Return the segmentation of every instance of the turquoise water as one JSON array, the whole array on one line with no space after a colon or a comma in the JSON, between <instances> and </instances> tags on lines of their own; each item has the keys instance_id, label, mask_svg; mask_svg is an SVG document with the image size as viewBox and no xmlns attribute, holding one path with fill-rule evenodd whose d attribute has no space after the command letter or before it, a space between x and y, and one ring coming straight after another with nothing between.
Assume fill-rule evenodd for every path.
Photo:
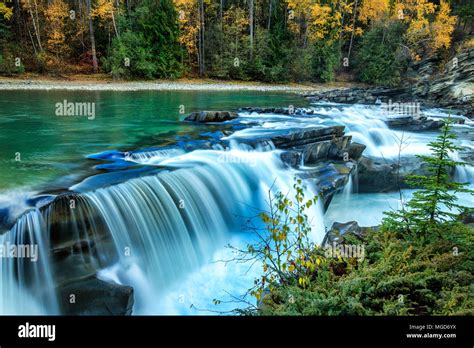
<instances>
[{"instance_id":1,"label":"turquoise water","mask_svg":"<svg viewBox=\"0 0 474 348\"><path fill-rule=\"evenodd\" d=\"M175 141L176 136L194 135L200 128L180 122L191 111L212 110L232 110L246 106L271 106L306 105L306 101L298 95L289 93L174 91L101 92L35 91L0 91L0 191L24 187L36 187L40 184L49 184L43 188L63 189L81 177L91 174L91 169L84 158L89 154L114 149L127 150L161 145ZM56 103L64 102L95 103L95 119L90 119L86 116L56 116ZM59 178L64 178L52 186L51 181Z\"/></svg>"}]
</instances>

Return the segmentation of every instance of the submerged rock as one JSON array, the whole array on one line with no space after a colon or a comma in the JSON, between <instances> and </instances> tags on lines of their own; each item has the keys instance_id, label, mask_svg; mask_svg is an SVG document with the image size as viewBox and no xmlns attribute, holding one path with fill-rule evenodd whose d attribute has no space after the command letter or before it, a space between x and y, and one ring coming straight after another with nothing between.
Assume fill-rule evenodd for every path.
<instances>
[{"instance_id":1,"label":"submerged rock","mask_svg":"<svg viewBox=\"0 0 474 348\"><path fill-rule=\"evenodd\" d=\"M194 112L187 116L184 121L202 123L208 123L223 122L238 118L238 114L234 112L224 111L202 111L200 112Z\"/></svg>"}]
</instances>

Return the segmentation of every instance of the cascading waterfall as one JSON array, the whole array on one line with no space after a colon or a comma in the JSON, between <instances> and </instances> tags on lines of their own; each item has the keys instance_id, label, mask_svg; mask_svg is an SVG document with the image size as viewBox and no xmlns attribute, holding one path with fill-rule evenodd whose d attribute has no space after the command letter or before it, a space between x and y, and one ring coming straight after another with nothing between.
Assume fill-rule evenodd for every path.
<instances>
[{"instance_id":1,"label":"cascading waterfall","mask_svg":"<svg viewBox=\"0 0 474 348\"><path fill-rule=\"evenodd\" d=\"M160 159L164 160L171 157L183 154L185 150L170 148L172 149L165 149L146 151L133 152L129 153L125 153L125 160L132 162L146 164L147 161L152 159L157 162Z\"/></svg>"},{"instance_id":2,"label":"cascading waterfall","mask_svg":"<svg viewBox=\"0 0 474 348\"><path fill-rule=\"evenodd\" d=\"M141 177L91 192L70 196L80 201L81 208L69 209L69 195L40 211L33 211L24 215L10 232L1 238L18 241L33 240L39 243L42 257L32 271L27 274L23 267L10 260L2 261L2 313L57 313L57 305L54 300L54 285L48 260L49 246L45 244L53 230L56 241L73 240L93 241L100 254L107 249L106 241L98 237L104 228L111 236L117 257L115 265L101 271L98 275L135 287L135 314L163 313L160 303L160 294L169 286L210 260L214 251L225 246L232 233L240 232L246 220L267 207L268 190L291 192L295 172L284 167L278 150L260 152L234 143L228 151L200 150L164 159L162 155L137 157L136 161L142 160L149 165L158 164L172 169L153 176ZM320 242L324 233L321 208L313 208L314 238ZM52 298L33 293L35 300L24 301L30 289L40 289ZM271 150L273 145L267 144L261 149ZM18 302L10 301L14 294L18 296ZM55 214L60 214L60 219L55 218Z\"/></svg>"},{"instance_id":3,"label":"cascading waterfall","mask_svg":"<svg viewBox=\"0 0 474 348\"><path fill-rule=\"evenodd\" d=\"M346 127L345 132L353 137L353 141L366 145L365 155L375 157L394 158L398 156L400 142L403 136L405 145L402 155L429 154L427 143L433 139L433 134L427 133L411 133L390 129L382 118L380 108L363 105L351 105L353 106L323 107L313 107L314 115L286 115L246 113L241 114L244 123L256 123L260 125L240 130L232 134L228 139L251 139L272 134L285 133L291 130L302 129L317 126L327 126L342 125Z\"/></svg>"},{"instance_id":4,"label":"cascading waterfall","mask_svg":"<svg viewBox=\"0 0 474 348\"><path fill-rule=\"evenodd\" d=\"M135 312L140 314L161 313L159 294L185 274L191 272L210 259L215 250L224 246L231 233L240 231L246 219L256 214L250 207L265 209L267 193L272 185L274 190L289 192L293 181L292 173L283 168L276 152L256 152L237 150L223 151L199 150L165 160L158 158L157 163L179 169L154 176L136 179L108 188L85 194L87 198L103 216L112 235L120 258L119 265L101 273L106 277L134 287L136 294ZM315 208L316 221L321 225L314 229L318 239L322 239L323 229L321 212ZM152 164L154 159L147 159L147 164Z\"/></svg>"},{"instance_id":5,"label":"cascading waterfall","mask_svg":"<svg viewBox=\"0 0 474 348\"><path fill-rule=\"evenodd\" d=\"M58 306L55 295L55 291L49 259L48 235L44 235L47 230L45 221L37 209L24 214L10 231L0 237L0 245L7 250L13 250L10 248L17 248L17 258L5 257L0 258L0 315L33 315L58 314ZM20 249L24 250L23 255L28 257L20 257Z\"/></svg>"}]
</instances>

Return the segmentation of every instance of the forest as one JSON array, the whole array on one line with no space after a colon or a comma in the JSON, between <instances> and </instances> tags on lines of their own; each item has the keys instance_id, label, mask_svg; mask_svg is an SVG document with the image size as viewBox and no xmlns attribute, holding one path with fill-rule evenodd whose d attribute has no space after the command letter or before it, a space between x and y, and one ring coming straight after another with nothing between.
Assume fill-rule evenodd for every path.
<instances>
[{"instance_id":1,"label":"forest","mask_svg":"<svg viewBox=\"0 0 474 348\"><path fill-rule=\"evenodd\" d=\"M189 77L276 82L298 82L356 81L373 84L397 85L411 64L435 55L445 62L462 46L474 44L473 39L469 39L474 13L474 4L468 0L437 1L419 0L3 0L0 4L0 75L13 76L27 72L60 77L72 74L106 73L115 79L149 79Z\"/></svg>"}]
</instances>

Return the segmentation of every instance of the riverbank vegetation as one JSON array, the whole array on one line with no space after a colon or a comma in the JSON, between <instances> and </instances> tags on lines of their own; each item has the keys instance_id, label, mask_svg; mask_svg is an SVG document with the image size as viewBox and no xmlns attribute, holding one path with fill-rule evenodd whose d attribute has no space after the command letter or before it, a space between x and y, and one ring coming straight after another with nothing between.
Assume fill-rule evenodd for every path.
<instances>
[{"instance_id":1,"label":"riverbank vegetation","mask_svg":"<svg viewBox=\"0 0 474 348\"><path fill-rule=\"evenodd\" d=\"M259 215L264 227L259 229L258 240L245 250L239 251L239 260L257 261L263 268L263 276L256 280L250 292L255 298L259 305L239 313L247 314L276 315L473 315L474 304L471 293L473 258L473 211L456 204L456 192L469 192L465 184L452 182L449 178L449 171L462 164L451 160L448 155L457 148L453 144L454 134L450 132L449 119L439 137L429 145L433 155L421 157L429 170L431 176L412 176L409 181L422 187L400 210L387 212L381 226L354 231L329 231L330 240L338 241L317 247L307 239L310 230L307 210L315 201L305 199L301 180L295 183L296 196L291 199L280 193L270 199L270 210ZM339 246L364 246L352 250L360 252L347 255Z\"/></svg>"},{"instance_id":2,"label":"riverbank vegetation","mask_svg":"<svg viewBox=\"0 0 474 348\"><path fill-rule=\"evenodd\" d=\"M393 85L399 83L409 64L434 55L449 58L471 30L474 8L468 0L444 1L413 0L409 1L387 0L212 0L54 0L50 1L9 0L0 3L0 74L9 76L30 72L62 77L71 74L105 73L119 79L144 79L190 77L205 77L217 79L252 80L268 82L310 81L355 80L368 83Z\"/></svg>"}]
</instances>

